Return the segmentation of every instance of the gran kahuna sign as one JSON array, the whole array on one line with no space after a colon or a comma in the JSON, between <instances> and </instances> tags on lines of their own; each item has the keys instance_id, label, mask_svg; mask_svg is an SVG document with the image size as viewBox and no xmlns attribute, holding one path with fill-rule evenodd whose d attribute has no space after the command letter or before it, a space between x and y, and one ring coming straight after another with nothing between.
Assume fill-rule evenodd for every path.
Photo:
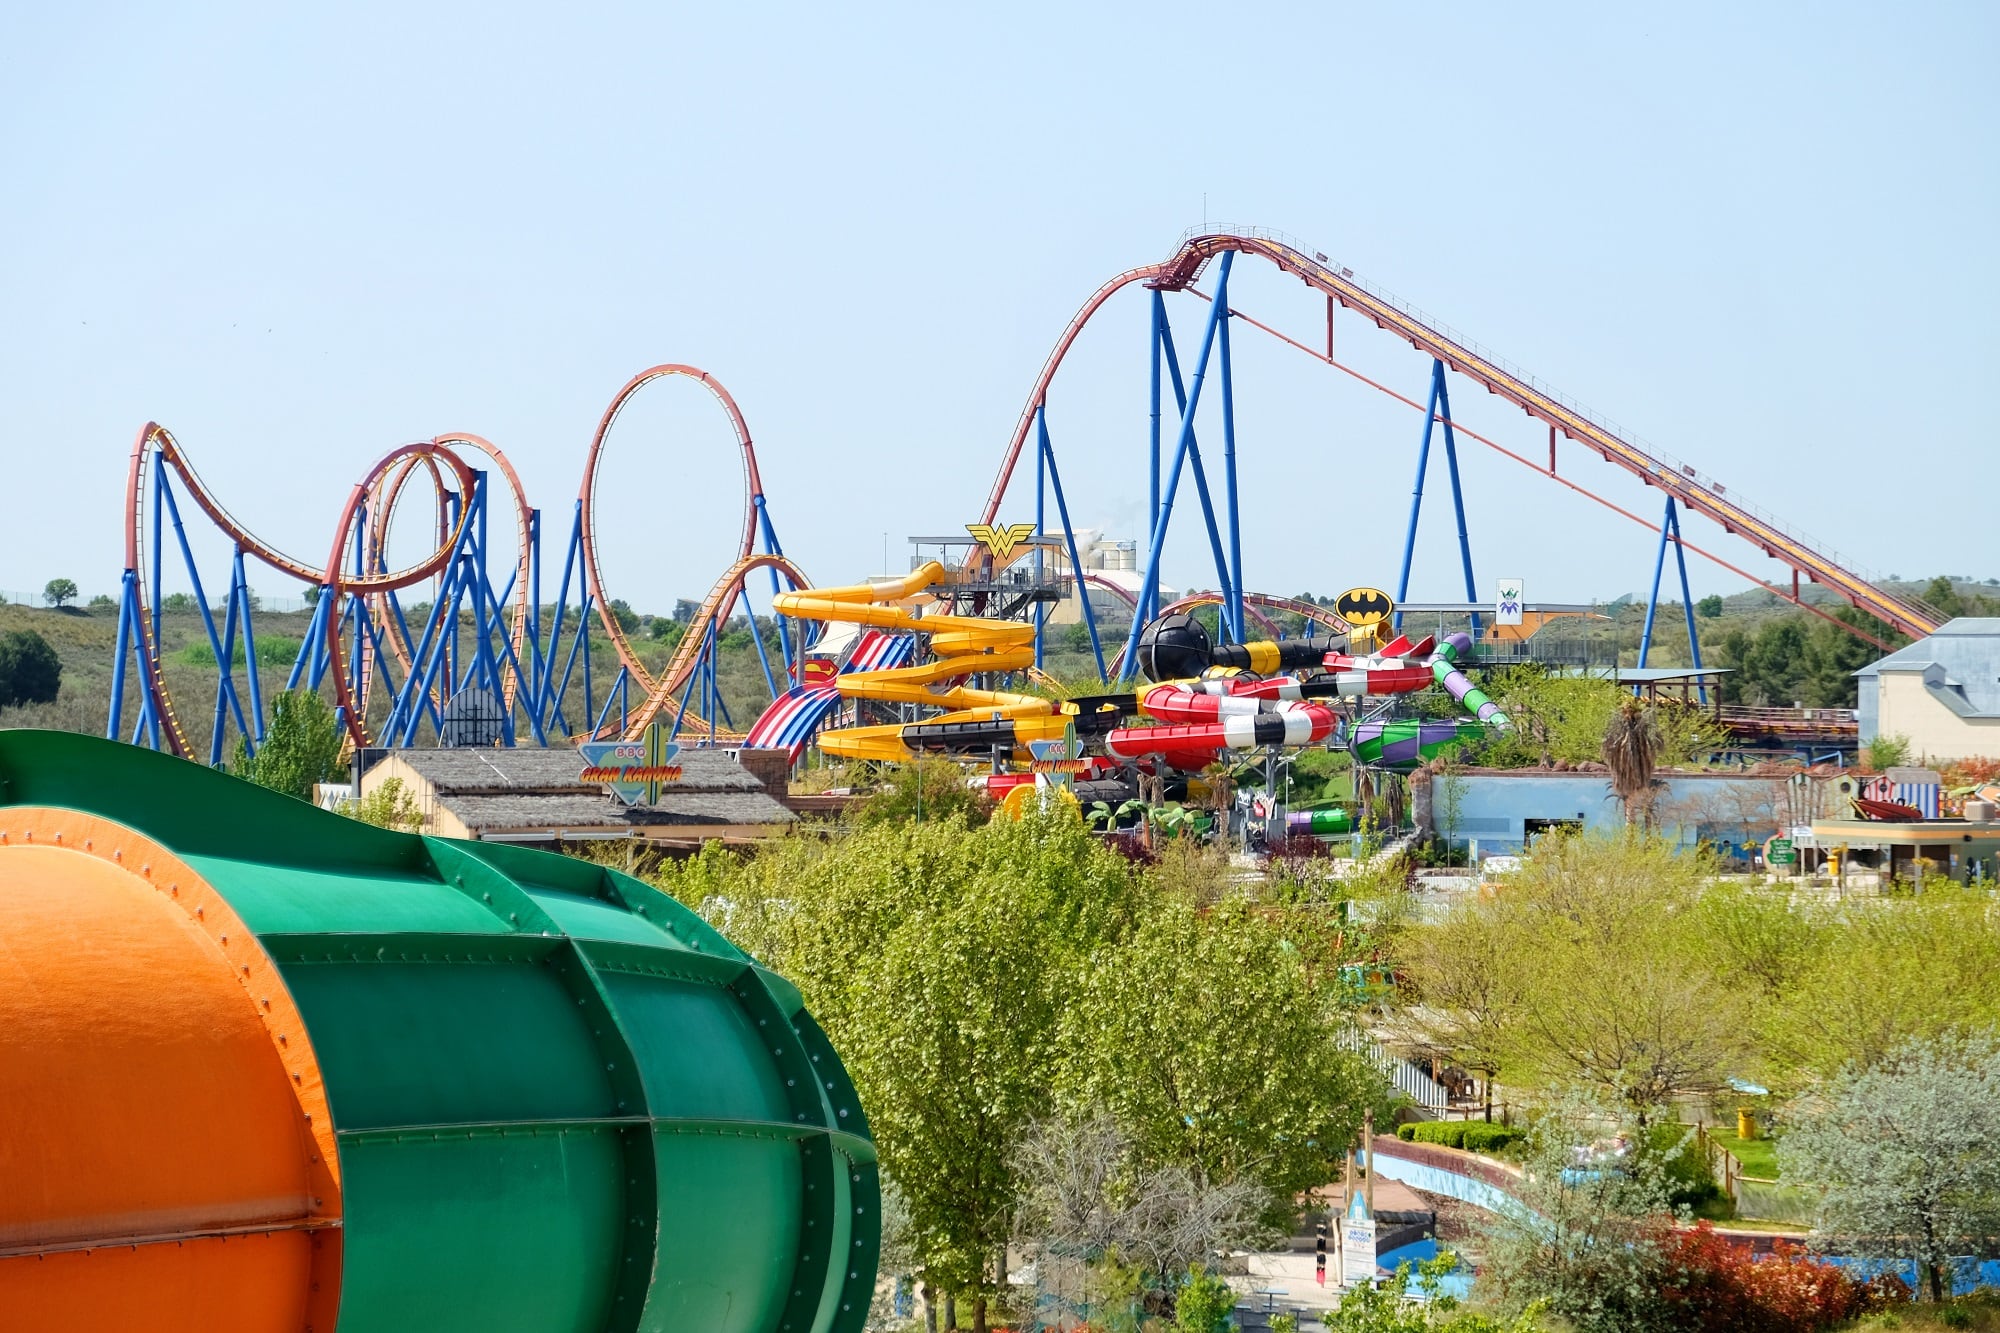
<instances>
[{"instance_id":1,"label":"gran kahuna sign","mask_svg":"<svg viewBox=\"0 0 2000 1333\"><path fill-rule=\"evenodd\" d=\"M588 784L602 784L627 805L647 805L657 802L662 787L678 782L682 775L681 767L671 762L679 752L678 744L667 739L667 730L656 723L640 739L609 742L587 742L579 745L579 752L585 764L580 780Z\"/></svg>"}]
</instances>

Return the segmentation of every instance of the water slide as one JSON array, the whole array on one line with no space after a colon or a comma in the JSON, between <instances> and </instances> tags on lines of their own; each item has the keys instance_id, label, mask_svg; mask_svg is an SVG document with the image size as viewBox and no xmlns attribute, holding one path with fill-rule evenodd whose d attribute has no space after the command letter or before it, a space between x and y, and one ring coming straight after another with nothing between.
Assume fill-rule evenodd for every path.
<instances>
[{"instance_id":1,"label":"water slide","mask_svg":"<svg viewBox=\"0 0 2000 1333\"><path fill-rule=\"evenodd\" d=\"M1010 481L1058 368L1087 323L1114 294L1134 284L1165 291L1190 291L1211 258L1230 251L1261 258L1327 296L1329 304L1352 310L1550 427L1551 458L1547 468L1497 444L1487 443L1585 496L1592 492L1556 473L1552 448L1558 432L1744 539L1806 578L1832 589L1851 604L1916 639L1932 633L1944 619L1934 608L1880 588L1814 540L1787 529L1778 519L1692 468L1641 446L1525 374L1366 285L1315 252L1259 229L1188 235L1166 261L1121 272L1099 288L1074 315L1041 370L1025 404L982 513L983 521L995 523ZM1325 355L1281 334L1277 335L1332 365L1331 347ZM1733 566L1687 542L1688 548L1734 570Z\"/></svg>"},{"instance_id":2,"label":"water slide","mask_svg":"<svg viewBox=\"0 0 2000 1333\"><path fill-rule=\"evenodd\" d=\"M845 728L821 734L821 750L841 758L904 762L922 750L969 751L1061 738L1069 722L1050 699L968 686L964 679L976 673L1003 673L1027 669L1034 664L1034 624L941 614L920 615L929 587L950 582L951 574L938 562L931 560L904 576L844 587L810 589L777 596L775 613L801 619L852 624L927 637L934 660L913 665L843 674L836 682L841 698L939 708L946 711L923 722Z\"/></svg>"},{"instance_id":3,"label":"water slide","mask_svg":"<svg viewBox=\"0 0 2000 1333\"><path fill-rule=\"evenodd\" d=\"M836 679L795 686L771 704L752 726L744 741L745 747L786 749L794 764L826 718L839 706L841 696ZM916 652L915 636L870 630L860 636L840 666L837 675L876 671L908 664Z\"/></svg>"},{"instance_id":4,"label":"water slide","mask_svg":"<svg viewBox=\"0 0 2000 1333\"><path fill-rule=\"evenodd\" d=\"M1164 681L1140 695L1140 711L1168 725L1119 727L1106 737L1106 749L1124 759L1156 755L1178 768L1200 768L1226 749L1317 744L1338 733L1339 719L1331 708L1308 701L1319 698L1388 696L1440 685L1478 721L1396 721L1363 723L1348 740L1358 763L1410 768L1451 746L1512 725L1501 709L1459 670L1457 663L1472 645L1466 634L1452 634L1440 645L1430 635L1414 642L1402 635L1372 654L1356 655L1328 638L1244 644L1212 644L1203 625L1190 614L1157 617L1141 635L1138 661L1149 677ZM1163 679L1217 669L1246 673L1202 679Z\"/></svg>"},{"instance_id":5,"label":"water slide","mask_svg":"<svg viewBox=\"0 0 2000 1333\"><path fill-rule=\"evenodd\" d=\"M159 752L66 733L0 730L0 1074L0 1325L10 1330L147 1330L151 1333L537 1333L576 1328L729 1330L733 1333L860 1333L874 1291L880 1224L874 1144L841 1061L789 982L757 965L691 911L643 883L596 865L519 846L415 836L374 828Z\"/></svg>"}]
</instances>

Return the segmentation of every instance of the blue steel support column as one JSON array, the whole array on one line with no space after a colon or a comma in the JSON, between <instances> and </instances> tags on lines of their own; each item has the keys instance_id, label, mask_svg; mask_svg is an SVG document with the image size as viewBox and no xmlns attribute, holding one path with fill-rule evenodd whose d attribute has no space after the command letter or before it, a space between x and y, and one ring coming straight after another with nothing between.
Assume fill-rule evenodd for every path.
<instances>
[{"instance_id":1,"label":"blue steel support column","mask_svg":"<svg viewBox=\"0 0 2000 1333\"><path fill-rule=\"evenodd\" d=\"M1436 371L1440 363L1434 361L1434 372L1426 407L1402 564L1396 591L1396 601L1399 607L1407 595L1426 479L1428 456L1437 414L1437 395L1439 384ZM1403 618L1400 610L1394 617L1394 627L1400 631Z\"/></svg>"},{"instance_id":2,"label":"blue steel support column","mask_svg":"<svg viewBox=\"0 0 2000 1333\"><path fill-rule=\"evenodd\" d=\"M1218 586L1226 600L1233 585L1198 442L1198 433L1191 433L1186 457L1192 473L1217 573ZM1182 380L1177 356L1169 326L1164 329L1164 350L1169 376L1180 410L1187 411L1190 399ZM1218 625L1227 639L1227 615L1218 614ZM1225 255L1225 271L1234 252ZM1212 344L1204 340L1204 356ZM1210 324L1211 337L1218 326Z\"/></svg>"},{"instance_id":3,"label":"blue steel support column","mask_svg":"<svg viewBox=\"0 0 2000 1333\"><path fill-rule=\"evenodd\" d=\"M1228 268L1224 265L1214 300L1221 313L1219 336L1222 411L1224 432L1225 502L1228 522L1230 567L1225 586L1225 610L1229 618L1232 636L1238 643L1246 641L1244 622L1241 547L1233 404L1233 384L1230 335L1231 313L1228 306Z\"/></svg>"},{"instance_id":4,"label":"blue steel support column","mask_svg":"<svg viewBox=\"0 0 2000 1333\"><path fill-rule=\"evenodd\" d=\"M230 660L234 652L225 646L216 626L191 548L186 537L183 523L170 485L163 485L160 490L193 590L193 596L218 665L217 725L211 739L210 767L221 764L222 736L221 721L232 709L240 732L247 732L239 702L236 698Z\"/></svg>"},{"instance_id":5,"label":"blue steel support column","mask_svg":"<svg viewBox=\"0 0 2000 1333\"><path fill-rule=\"evenodd\" d=\"M296 689L316 657L330 607L331 595L329 588L322 586L316 588L312 614L306 634L284 688L287 692Z\"/></svg>"},{"instance_id":6,"label":"blue steel support column","mask_svg":"<svg viewBox=\"0 0 2000 1333\"><path fill-rule=\"evenodd\" d=\"M106 734L107 739L117 740L121 729L123 692L125 683L127 650L132 631L132 621L136 603L135 570L127 569L122 576L118 623L115 635L115 651L111 692Z\"/></svg>"},{"instance_id":7,"label":"blue steel support column","mask_svg":"<svg viewBox=\"0 0 2000 1333\"><path fill-rule=\"evenodd\" d=\"M1656 553L1656 561L1637 660L1637 667L1644 668L1647 664L1657 608L1659 591L1668 541L1675 517L1675 500L1669 494L1660 531L1660 539Z\"/></svg>"},{"instance_id":8,"label":"blue steel support column","mask_svg":"<svg viewBox=\"0 0 2000 1333\"><path fill-rule=\"evenodd\" d=\"M768 570L774 602L773 620L778 630L781 650L791 684L802 684L802 664L795 658L785 617L778 615L775 609L775 601L781 593L778 571L773 568ZM757 512L767 554L782 556L783 552L770 519L764 495L758 493L753 500ZM802 658L805 645L802 641L798 657ZM752 624L754 634L754 614Z\"/></svg>"},{"instance_id":9,"label":"blue steel support column","mask_svg":"<svg viewBox=\"0 0 2000 1333\"><path fill-rule=\"evenodd\" d=\"M1045 421L1045 401L1036 408L1036 423L1039 440L1036 457L1037 489L1035 515L1035 531L1037 542L1033 559L1033 573L1037 590L1041 587L1044 575L1044 556L1046 484L1047 433ZM1046 604L1038 600L1035 604L1034 666L1039 670L1044 666L1044 647L1046 620ZM1081 571L1073 567L1073 584L1081 590Z\"/></svg>"},{"instance_id":10,"label":"blue steel support column","mask_svg":"<svg viewBox=\"0 0 2000 1333\"><path fill-rule=\"evenodd\" d=\"M740 595L744 613L749 624L751 640L774 702L784 693L778 689L768 661L768 656L756 623L756 616L748 591L747 578L740 588ZM779 620L774 609L774 624Z\"/></svg>"},{"instance_id":11,"label":"blue steel support column","mask_svg":"<svg viewBox=\"0 0 2000 1333\"><path fill-rule=\"evenodd\" d=\"M1151 293L1150 460L1150 497L1147 518L1149 529L1158 522L1161 500L1161 368L1163 339L1166 322L1163 293L1156 289ZM1143 585L1134 618L1141 622L1157 616L1159 608L1158 586L1156 576Z\"/></svg>"},{"instance_id":12,"label":"blue steel support column","mask_svg":"<svg viewBox=\"0 0 2000 1333\"><path fill-rule=\"evenodd\" d=\"M1657 611L1659 591L1668 543L1672 542L1676 558L1693 668L1699 669L1702 665L1690 586L1687 575L1676 501L1670 494L1666 502L1649 601L1640 645L1637 666L1644 668L1647 664ZM1706 685L1701 683L1698 687L1703 703L1707 702Z\"/></svg>"},{"instance_id":13,"label":"blue steel support column","mask_svg":"<svg viewBox=\"0 0 2000 1333\"><path fill-rule=\"evenodd\" d=\"M708 740L710 745L714 744L717 717L720 710L720 695L718 671L719 663L719 634L716 619L711 616L708 628L708 675L711 706L708 710L709 732Z\"/></svg>"},{"instance_id":14,"label":"blue steel support column","mask_svg":"<svg viewBox=\"0 0 2000 1333\"><path fill-rule=\"evenodd\" d=\"M532 667L533 679L521 681L518 697L526 702L532 716L535 730L540 733L540 718L536 710L547 667L541 656L540 630L541 582L540 509L531 509L528 516L529 568L529 603L524 641L527 648L527 661L518 665Z\"/></svg>"},{"instance_id":15,"label":"blue steel support column","mask_svg":"<svg viewBox=\"0 0 2000 1333\"><path fill-rule=\"evenodd\" d=\"M157 647L161 642L162 610L165 594L162 584L163 534L162 527L164 502L162 497L166 487L165 467L156 462L153 471L152 541L149 552L151 559L151 586L153 599L151 643Z\"/></svg>"},{"instance_id":16,"label":"blue steel support column","mask_svg":"<svg viewBox=\"0 0 2000 1333\"><path fill-rule=\"evenodd\" d=\"M1064 528L1069 559L1075 576L1074 583L1081 601L1081 606L1100 680L1106 680L1107 674L1094 612L1082 574L1080 558L1058 469L1047 430L1044 412L1038 412L1038 449L1046 465L1058 508L1058 514Z\"/></svg>"},{"instance_id":17,"label":"blue steel support column","mask_svg":"<svg viewBox=\"0 0 2000 1333\"><path fill-rule=\"evenodd\" d=\"M1452 423L1445 369L1441 361L1433 361L1434 392L1441 416L1448 469L1454 505L1467 601L1477 604L1478 599L1475 583L1455 447L1455 431ZM1471 617L1471 633L1476 640L1480 633L1480 619L1476 610Z\"/></svg>"},{"instance_id":18,"label":"blue steel support column","mask_svg":"<svg viewBox=\"0 0 2000 1333\"><path fill-rule=\"evenodd\" d=\"M1183 407L1174 460L1149 541L1148 562L1144 583L1147 587L1156 588L1165 533L1183 464L1193 443L1194 419L1209 358L1215 342L1221 306L1216 304L1211 310L1207 328L1199 354L1190 391ZM1126 679L1137 668L1137 643L1145 623L1135 618L1125 652L1123 670ZM1225 252L1223 259L1225 274L1234 252ZM1216 555L1221 566L1221 556L1218 541Z\"/></svg>"},{"instance_id":19,"label":"blue steel support column","mask_svg":"<svg viewBox=\"0 0 2000 1333\"><path fill-rule=\"evenodd\" d=\"M247 673L247 682L250 695L250 714L254 721L255 738L246 738L247 750L254 755L255 746L262 743L266 734L258 656L252 623L250 593L245 570L242 547L237 543L234 555L234 583L243 605L243 626Z\"/></svg>"},{"instance_id":20,"label":"blue steel support column","mask_svg":"<svg viewBox=\"0 0 2000 1333\"><path fill-rule=\"evenodd\" d=\"M538 706L542 708L546 718L553 719L560 709L561 693L566 688L569 674L567 664L561 677L562 689L557 688L555 672L556 657L565 616L567 596L572 574L579 557L582 536L581 523L582 506L580 498L575 504L571 536L567 545L563 570L545 651L546 675ZM573 643L571 657L575 655Z\"/></svg>"},{"instance_id":21,"label":"blue steel support column","mask_svg":"<svg viewBox=\"0 0 2000 1333\"><path fill-rule=\"evenodd\" d=\"M1675 556L1682 588L1684 612L1688 633L1692 665L1696 670L1703 667L1692 599L1687 574L1681 530L1677 509L1673 514ZM1700 701L1705 705L1708 700L1705 682L1697 682Z\"/></svg>"},{"instance_id":22,"label":"blue steel support column","mask_svg":"<svg viewBox=\"0 0 2000 1333\"><path fill-rule=\"evenodd\" d=\"M367 701L361 696L362 682L361 675L365 627L365 601L363 595L357 593L349 599L350 608L354 613L353 647L347 666L353 707L365 716ZM354 533L354 573L364 578L368 573L365 562L365 536L368 525L368 507L364 504L356 510L356 521Z\"/></svg>"}]
</instances>

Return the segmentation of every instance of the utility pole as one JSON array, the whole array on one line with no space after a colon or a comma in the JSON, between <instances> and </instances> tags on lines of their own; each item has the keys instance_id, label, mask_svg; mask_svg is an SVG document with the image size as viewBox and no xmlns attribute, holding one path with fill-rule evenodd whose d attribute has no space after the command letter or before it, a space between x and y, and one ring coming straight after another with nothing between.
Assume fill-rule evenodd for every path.
<instances>
[{"instance_id":1,"label":"utility pole","mask_svg":"<svg viewBox=\"0 0 2000 1333\"><path fill-rule=\"evenodd\" d=\"M1375 1215L1375 1178L1372 1142L1374 1135L1374 1114L1372 1108L1364 1111L1363 1148L1366 1154L1365 1165L1365 1199L1368 1218L1372 1220Z\"/></svg>"}]
</instances>

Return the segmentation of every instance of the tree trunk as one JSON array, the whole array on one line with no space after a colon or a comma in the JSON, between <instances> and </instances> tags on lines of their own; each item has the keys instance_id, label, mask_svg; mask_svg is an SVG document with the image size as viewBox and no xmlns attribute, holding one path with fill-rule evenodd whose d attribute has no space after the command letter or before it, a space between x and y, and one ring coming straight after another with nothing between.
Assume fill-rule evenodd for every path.
<instances>
[{"instance_id":1,"label":"tree trunk","mask_svg":"<svg viewBox=\"0 0 2000 1333\"><path fill-rule=\"evenodd\" d=\"M958 1329L955 1296L948 1291L943 1298L943 1325L944 1333L957 1333Z\"/></svg>"},{"instance_id":2,"label":"tree trunk","mask_svg":"<svg viewBox=\"0 0 2000 1333\"><path fill-rule=\"evenodd\" d=\"M924 1308L924 1321L926 1333L939 1333L938 1309L935 1295L927 1280L921 1285L920 1292Z\"/></svg>"},{"instance_id":3,"label":"tree trunk","mask_svg":"<svg viewBox=\"0 0 2000 1333\"><path fill-rule=\"evenodd\" d=\"M984 1294L980 1294L974 1299L972 1333L988 1333L987 1314L987 1298Z\"/></svg>"}]
</instances>

